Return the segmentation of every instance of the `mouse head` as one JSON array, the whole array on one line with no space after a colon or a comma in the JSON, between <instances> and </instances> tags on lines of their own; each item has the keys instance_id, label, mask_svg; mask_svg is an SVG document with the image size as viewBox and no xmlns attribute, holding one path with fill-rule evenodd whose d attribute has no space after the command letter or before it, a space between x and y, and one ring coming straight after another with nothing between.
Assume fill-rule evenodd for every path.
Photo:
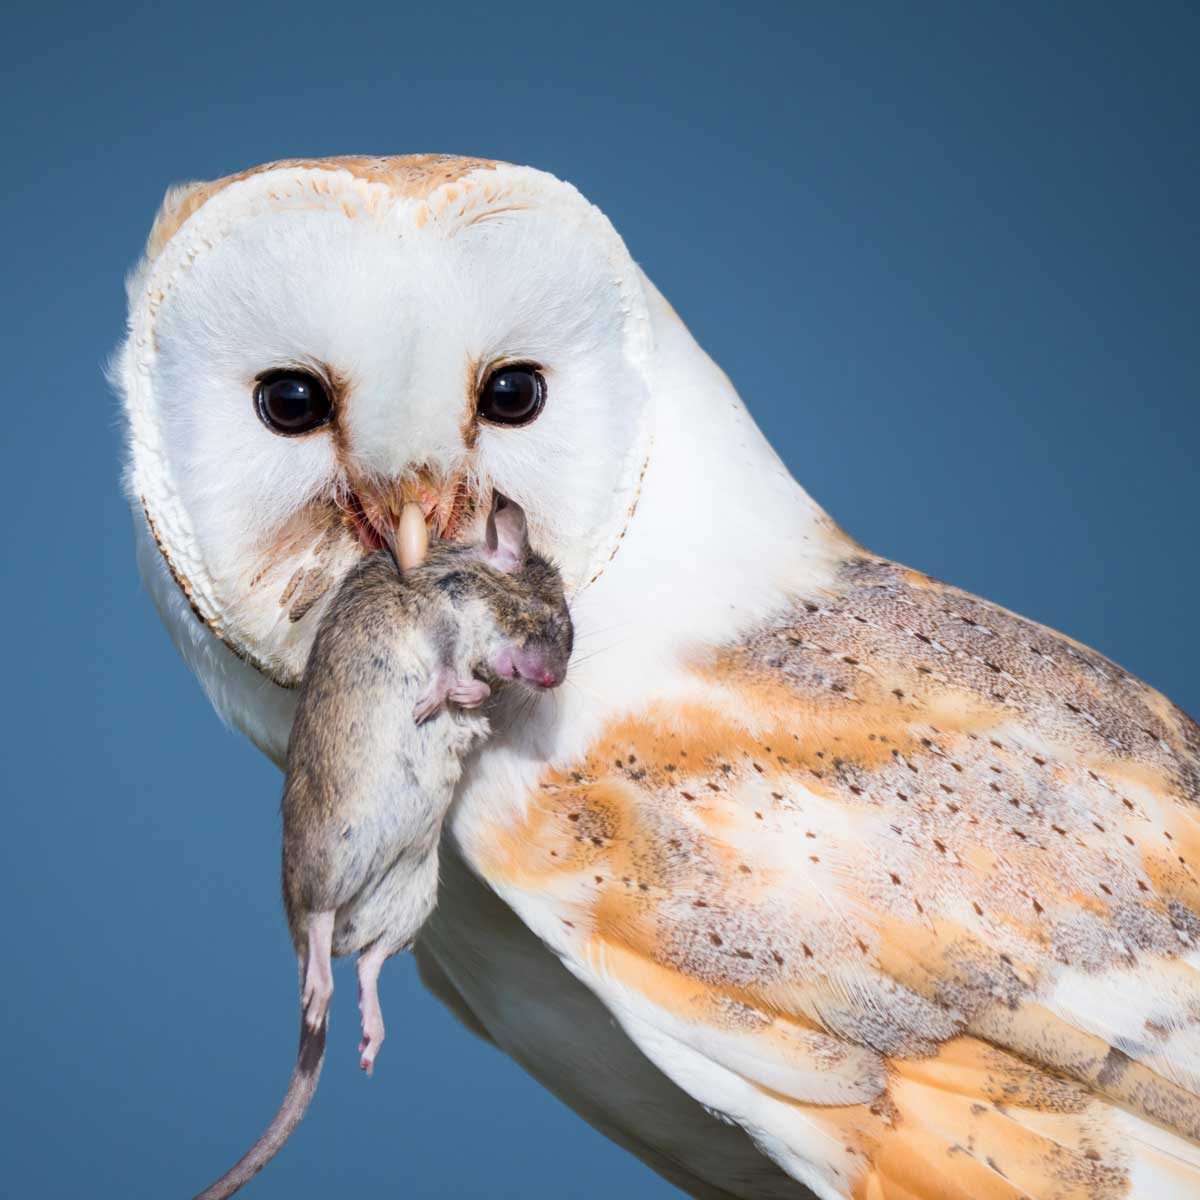
<instances>
[{"instance_id":1,"label":"mouse head","mask_svg":"<svg viewBox=\"0 0 1200 1200\"><path fill-rule=\"evenodd\" d=\"M564 681L573 643L573 629L560 574L550 562L530 548L524 511L517 503L495 491L483 542L474 550L489 580L489 604L495 627L487 653L486 666L498 680L518 680L535 691L554 688Z\"/></svg>"}]
</instances>

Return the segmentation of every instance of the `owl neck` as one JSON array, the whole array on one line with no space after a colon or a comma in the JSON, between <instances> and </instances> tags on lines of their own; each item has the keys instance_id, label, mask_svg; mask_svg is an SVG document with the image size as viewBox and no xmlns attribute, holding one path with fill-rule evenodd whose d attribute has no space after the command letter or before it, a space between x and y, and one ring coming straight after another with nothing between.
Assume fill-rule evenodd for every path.
<instances>
[{"instance_id":1,"label":"owl neck","mask_svg":"<svg viewBox=\"0 0 1200 1200\"><path fill-rule=\"evenodd\" d=\"M802 595L818 593L830 585L835 568L855 546L794 479L752 419L727 377L696 343L666 300L645 280L654 340L643 470L627 507L633 509L610 559L576 598L577 624L586 640L592 627L625 626L638 646L632 653L671 660L695 648L723 644Z\"/></svg>"}]
</instances>

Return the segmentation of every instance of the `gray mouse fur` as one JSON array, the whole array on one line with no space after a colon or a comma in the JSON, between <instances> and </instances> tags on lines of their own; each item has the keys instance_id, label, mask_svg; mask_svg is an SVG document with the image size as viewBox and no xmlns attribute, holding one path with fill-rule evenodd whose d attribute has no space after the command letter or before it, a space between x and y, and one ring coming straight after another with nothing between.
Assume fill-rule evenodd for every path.
<instances>
[{"instance_id":1,"label":"gray mouse fur","mask_svg":"<svg viewBox=\"0 0 1200 1200\"><path fill-rule=\"evenodd\" d=\"M422 564L402 574L387 550L369 555L348 572L323 619L309 656L289 743L283 802L283 897L302 976L301 1033L296 1064L280 1110L252 1149L195 1200L220 1200L234 1193L274 1157L303 1116L315 1091L323 1061L332 978L330 957L357 953L362 1019L361 1066L369 1071L384 1035L376 983L384 959L411 945L436 902L440 831L467 753L487 738L490 723L478 709L493 689L514 678L539 691L556 686L564 679L574 636L560 576L551 564L530 549L521 508L497 492L482 545L434 543Z\"/></svg>"}]
</instances>

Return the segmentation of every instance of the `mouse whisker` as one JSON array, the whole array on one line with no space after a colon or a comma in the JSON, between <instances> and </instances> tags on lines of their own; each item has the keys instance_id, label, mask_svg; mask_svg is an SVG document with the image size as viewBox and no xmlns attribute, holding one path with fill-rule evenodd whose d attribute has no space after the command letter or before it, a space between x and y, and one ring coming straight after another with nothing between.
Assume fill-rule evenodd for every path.
<instances>
[{"instance_id":1,"label":"mouse whisker","mask_svg":"<svg viewBox=\"0 0 1200 1200\"><path fill-rule=\"evenodd\" d=\"M604 699L598 691L585 687L576 680L572 679L569 675L564 679L564 686L570 686L581 696L586 700L599 703L603 703Z\"/></svg>"},{"instance_id":2,"label":"mouse whisker","mask_svg":"<svg viewBox=\"0 0 1200 1200\"><path fill-rule=\"evenodd\" d=\"M614 649L622 643L611 643L608 645L594 648L582 655L577 656L573 655L569 664L569 668L576 668Z\"/></svg>"},{"instance_id":3,"label":"mouse whisker","mask_svg":"<svg viewBox=\"0 0 1200 1200\"><path fill-rule=\"evenodd\" d=\"M575 631L575 638L576 642L586 641L592 638L622 629L628 628L632 625L632 621L622 621L605 626L587 628Z\"/></svg>"}]
</instances>

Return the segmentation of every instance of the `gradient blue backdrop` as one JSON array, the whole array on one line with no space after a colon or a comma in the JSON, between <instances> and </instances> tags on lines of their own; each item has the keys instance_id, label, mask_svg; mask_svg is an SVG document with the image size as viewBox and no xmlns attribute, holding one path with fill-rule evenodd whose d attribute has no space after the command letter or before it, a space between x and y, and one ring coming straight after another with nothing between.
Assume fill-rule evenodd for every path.
<instances>
[{"instance_id":1,"label":"gradient blue backdrop","mask_svg":"<svg viewBox=\"0 0 1200 1200\"><path fill-rule=\"evenodd\" d=\"M801 482L865 543L1066 631L1107 653L1194 711L1200 710L1196 599L1198 372L1197 6L1138 4L322 4L318 3L9 7L5 20L3 215L7 518L3 562L3 916L0 920L0 1180L11 1197L184 1197L232 1159L273 1109L294 1049L295 978L277 891L277 773L217 721L168 644L135 577L128 514L119 492L121 430L100 369L122 332L123 282L166 185L288 155L449 150L532 163L570 179L606 210L646 269L734 381ZM673 1190L592 1131L496 1052L474 1040L418 988L410 961L397 961L384 975L391 1036L375 1080L354 1069L352 980L342 973L330 1060L316 1106L293 1145L250 1190L253 1197L667 1197Z\"/></svg>"}]
</instances>

